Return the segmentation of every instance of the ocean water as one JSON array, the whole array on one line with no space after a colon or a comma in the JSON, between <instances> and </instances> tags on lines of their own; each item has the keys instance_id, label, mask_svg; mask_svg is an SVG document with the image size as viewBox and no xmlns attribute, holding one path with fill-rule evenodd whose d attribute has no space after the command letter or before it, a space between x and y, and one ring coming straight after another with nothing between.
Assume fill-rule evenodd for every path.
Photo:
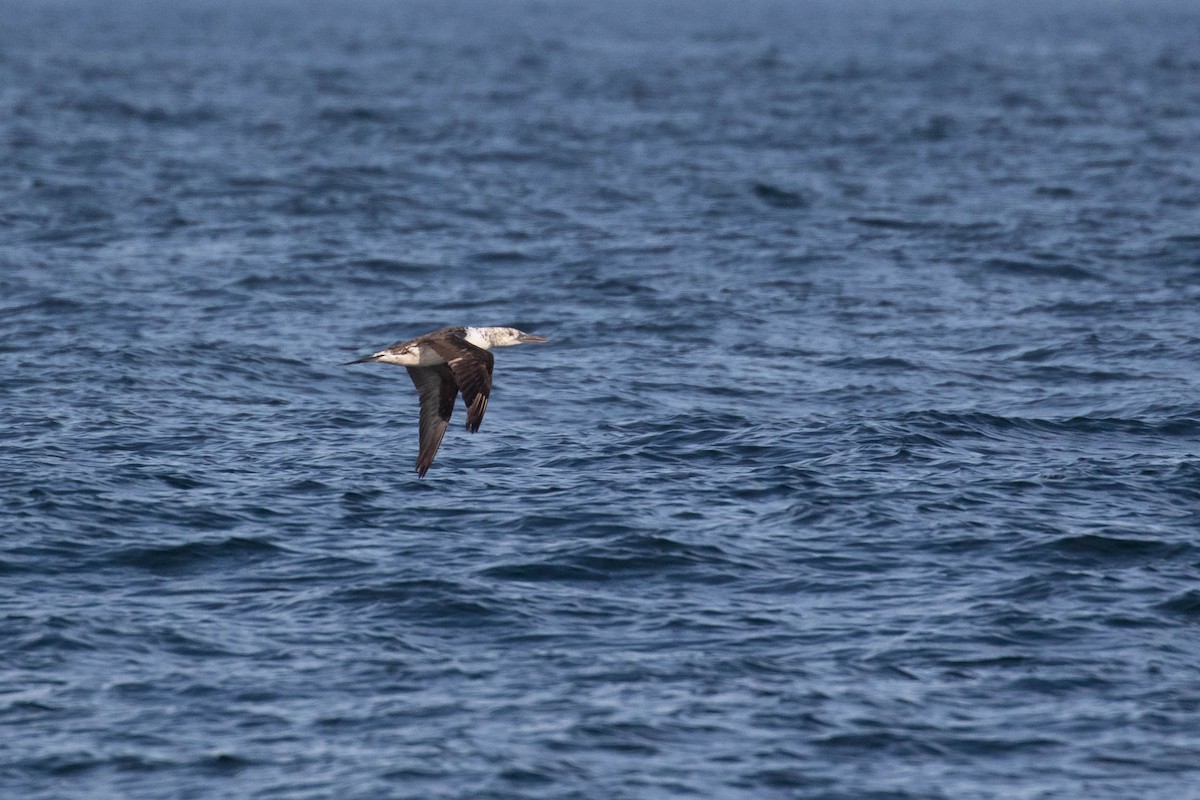
<instances>
[{"instance_id":1,"label":"ocean water","mask_svg":"<svg viewBox=\"0 0 1200 800\"><path fill-rule=\"evenodd\" d=\"M168 3L6 0L0 25L0 797L29 799L750 798L930 800L1200 798L1200 6L1182 2L573 1ZM428 477L415 478L417 398L403 369L341 361L451 323L516 325L554 341L496 351L495 391L480 433L468 435L461 406Z\"/></svg>"}]
</instances>

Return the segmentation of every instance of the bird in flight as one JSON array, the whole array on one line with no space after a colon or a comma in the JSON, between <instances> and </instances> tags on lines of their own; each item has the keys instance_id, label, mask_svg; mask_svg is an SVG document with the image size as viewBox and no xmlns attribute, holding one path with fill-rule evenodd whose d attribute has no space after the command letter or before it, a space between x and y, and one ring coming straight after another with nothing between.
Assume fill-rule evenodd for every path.
<instances>
[{"instance_id":1,"label":"bird in flight","mask_svg":"<svg viewBox=\"0 0 1200 800\"><path fill-rule=\"evenodd\" d=\"M461 391L467 410L466 428L473 433L479 429L486 409L492 385L493 357L489 348L528 343L548 342L546 338L508 327L447 327L392 346L346 364L380 362L405 366L417 390L420 400L419 435L420 445L415 467L419 479L425 476L439 448L453 411L457 396Z\"/></svg>"}]
</instances>

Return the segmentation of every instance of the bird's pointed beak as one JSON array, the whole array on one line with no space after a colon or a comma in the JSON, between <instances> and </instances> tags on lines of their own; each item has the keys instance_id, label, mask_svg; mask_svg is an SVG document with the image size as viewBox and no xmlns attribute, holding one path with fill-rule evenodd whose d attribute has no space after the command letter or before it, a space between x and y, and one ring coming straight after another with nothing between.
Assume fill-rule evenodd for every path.
<instances>
[{"instance_id":1,"label":"bird's pointed beak","mask_svg":"<svg viewBox=\"0 0 1200 800\"><path fill-rule=\"evenodd\" d=\"M544 343L550 341L546 337L531 334L523 333L518 337L517 341L521 343Z\"/></svg>"},{"instance_id":2,"label":"bird's pointed beak","mask_svg":"<svg viewBox=\"0 0 1200 800\"><path fill-rule=\"evenodd\" d=\"M347 362L345 362L341 365L350 365L354 364L370 362L378 360L378 355L371 355Z\"/></svg>"}]
</instances>

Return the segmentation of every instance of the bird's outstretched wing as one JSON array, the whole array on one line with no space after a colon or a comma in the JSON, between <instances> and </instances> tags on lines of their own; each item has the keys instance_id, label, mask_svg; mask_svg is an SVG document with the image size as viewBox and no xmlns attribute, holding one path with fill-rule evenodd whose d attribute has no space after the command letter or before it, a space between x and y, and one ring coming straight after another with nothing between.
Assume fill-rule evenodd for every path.
<instances>
[{"instance_id":1,"label":"bird's outstretched wing","mask_svg":"<svg viewBox=\"0 0 1200 800\"><path fill-rule=\"evenodd\" d=\"M486 410L491 389L494 358L490 352L471 344L460 335L427 342L445 361L464 399L467 409L466 428L473 433L478 430Z\"/></svg>"},{"instance_id":2,"label":"bird's outstretched wing","mask_svg":"<svg viewBox=\"0 0 1200 800\"><path fill-rule=\"evenodd\" d=\"M415 468L419 477L423 478L437 453L452 414L459 388L450 367L444 364L434 366L406 368L418 392L420 399L419 435L420 446Z\"/></svg>"}]
</instances>

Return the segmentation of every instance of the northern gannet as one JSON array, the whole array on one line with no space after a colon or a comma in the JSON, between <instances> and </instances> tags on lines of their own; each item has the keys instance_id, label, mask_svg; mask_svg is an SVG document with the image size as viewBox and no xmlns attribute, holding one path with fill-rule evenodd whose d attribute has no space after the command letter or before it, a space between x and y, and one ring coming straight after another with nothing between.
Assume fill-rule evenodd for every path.
<instances>
[{"instance_id":1,"label":"northern gannet","mask_svg":"<svg viewBox=\"0 0 1200 800\"><path fill-rule=\"evenodd\" d=\"M526 333L510 327L448 327L394 345L368 356L347 363L382 362L406 367L420 397L419 450L415 468L419 478L423 478L436 455L453 411L457 396L461 391L467 410L466 428L473 433L479 429L487 406L492 384L493 356L488 350L493 347L548 342L546 338Z\"/></svg>"}]
</instances>

